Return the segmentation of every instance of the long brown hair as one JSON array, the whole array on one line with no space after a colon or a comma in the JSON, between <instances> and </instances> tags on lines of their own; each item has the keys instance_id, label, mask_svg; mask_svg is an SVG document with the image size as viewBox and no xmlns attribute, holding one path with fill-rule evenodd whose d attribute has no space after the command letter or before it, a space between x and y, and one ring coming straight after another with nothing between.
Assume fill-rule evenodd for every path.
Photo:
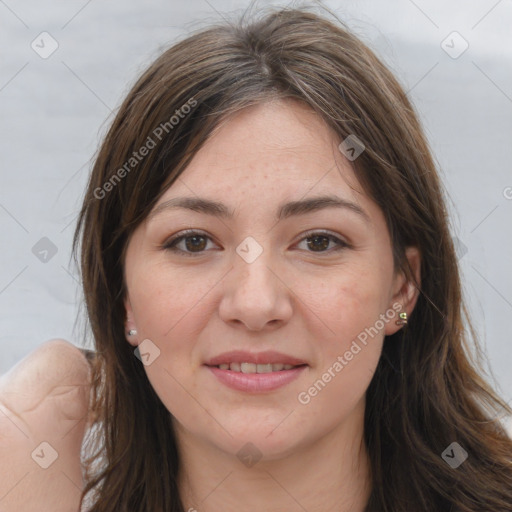
<instances>
[{"instance_id":1,"label":"long brown hair","mask_svg":"<svg viewBox=\"0 0 512 512\"><path fill-rule=\"evenodd\" d=\"M326 121L342 142L351 133L364 143L366 149L352 164L363 187L382 209L391 237L396 268L405 269L405 247L417 246L422 254L420 296L407 328L385 338L381 358L366 395L364 437L371 463L372 489L366 512L512 511L512 442L497 418L500 413L512 411L487 382L479 365L483 357L463 303L457 261L450 233L444 194L429 148L414 109L402 87L374 53L336 18L332 21L307 7L278 9L200 30L165 51L143 73L124 100L97 154L74 235L73 254L76 260L79 240L84 299L95 345L93 392L94 436L88 439L94 453L87 461L87 481L82 496L94 496L91 512L130 511L183 512L176 481L180 463L169 413L152 388L124 333L124 254L131 234L184 169L218 124L242 108L276 98L292 98L307 105ZM466 451L469 457L455 469L442 455L454 441Z\"/></svg>"}]
</instances>

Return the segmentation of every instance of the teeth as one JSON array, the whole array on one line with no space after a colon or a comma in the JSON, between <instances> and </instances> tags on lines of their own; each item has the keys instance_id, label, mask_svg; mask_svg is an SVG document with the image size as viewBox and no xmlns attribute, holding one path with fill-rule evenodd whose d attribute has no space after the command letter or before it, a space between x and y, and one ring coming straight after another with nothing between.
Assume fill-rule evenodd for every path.
<instances>
[{"instance_id":1,"label":"teeth","mask_svg":"<svg viewBox=\"0 0 512 512\"><path fill-rule=\"evenodd\" d=\"M243 373L256 373L257 365L253 363L241 363L240 365L242 374Z\"/></svg>"},{"instance_id":2,"label":"teeth","mask_svg":"<svg viewBox=\"0 0 512 512\"><path fill-rule=\"evenodd\" d=\"M267 373L272 372L272 364L258 364L257 363L256 368L257 373Z\"/></svg>"},{"instance_id":3,"label":"teeth","mask_svg":"<svg viewBox=\"0 0 512 512\"><path fill-rule=\"evenodd\" d=\"M222 370L229 370L243 373L247 374L252 373L269 373L278 371L287 370L294 368L294 365L278 363L270 364L272 363L265 364L245 363L241 363L234 362L230 363L225 363L218 365L218 368Z\"/></svg>"}]
</instances>

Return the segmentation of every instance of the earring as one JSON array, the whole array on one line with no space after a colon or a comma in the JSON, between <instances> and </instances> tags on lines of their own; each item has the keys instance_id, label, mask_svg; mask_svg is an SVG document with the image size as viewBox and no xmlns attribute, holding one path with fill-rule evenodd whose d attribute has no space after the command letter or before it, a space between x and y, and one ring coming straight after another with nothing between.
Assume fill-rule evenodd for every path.
<instances>
[{"instance_id":1,"label":"earring","mask_svg":"<svg viewBox=\"0 0 512 512\"><path fill-rule=\"evenodd\" d=\"M132 336L137 334L137 330L133 329L132 329L128 331L127 334L128 336Z\"/></svg>"},{"instance_id":2,"label":"earring","mask_svg":"<svg viewBox=\"0 0 512 512\"><path fill-rule=\"evenodd\" d=\"M406 312L403 312L399 313L400 320L395 321L396 325L407 325L408 321Z\"/></svg>"}]
</instances>

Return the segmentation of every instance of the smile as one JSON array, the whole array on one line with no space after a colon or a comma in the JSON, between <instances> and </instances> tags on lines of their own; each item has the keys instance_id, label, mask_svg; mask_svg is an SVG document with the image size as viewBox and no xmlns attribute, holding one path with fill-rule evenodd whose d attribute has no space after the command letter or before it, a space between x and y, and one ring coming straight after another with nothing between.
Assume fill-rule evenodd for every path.
<instances>
[{"instance_id":1,"label":"smile","mask_svg":"<svg viewBox=\"0 0 512 512\"><path fill-rule=\"evenodd\" d=\"M250 393L263 393L273 391L285 386L297 378L304 371L309 367L306 363L298 366L279 364L232 363L224 363L217 366L205 366L221 384L235 390Z\"/></svg>"},{"instance_id":2,"label":"smile","mask_svg":"<svg viewBox=\"0 0 512 512\"><path fill-rule=\"evenodd\" d=\"M232 362L230 363L225 363L217 365L216 367L222 370L229 370L235 372L240 372L246 374L252 374L256 373L260 374L267 373L277 372L285 370L289 370L296 367L296 366L289 364L275 363L263 364L259 364L244 362L240 363L236 362Z\"/></svg>"}]
</instances>

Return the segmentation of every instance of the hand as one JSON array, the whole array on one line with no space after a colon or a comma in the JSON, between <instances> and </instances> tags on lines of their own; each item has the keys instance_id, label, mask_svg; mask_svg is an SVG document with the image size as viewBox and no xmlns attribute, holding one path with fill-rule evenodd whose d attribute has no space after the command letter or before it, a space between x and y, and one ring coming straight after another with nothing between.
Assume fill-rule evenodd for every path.
<instances>
[{"instance_id":1,"label":"hand","mask_svg":"<svg viewBox=\"0 0 512 512\"><path fill-rule=\"evenodd\" d=\"M0 512L44 511L59 512L78 511L80 497L83 486L80 458L81 446L88 419L90 380L90 369L88 361L79 349L67 341L58 339L45 342L0 378Z\"/></svg>"}]
</instances>

